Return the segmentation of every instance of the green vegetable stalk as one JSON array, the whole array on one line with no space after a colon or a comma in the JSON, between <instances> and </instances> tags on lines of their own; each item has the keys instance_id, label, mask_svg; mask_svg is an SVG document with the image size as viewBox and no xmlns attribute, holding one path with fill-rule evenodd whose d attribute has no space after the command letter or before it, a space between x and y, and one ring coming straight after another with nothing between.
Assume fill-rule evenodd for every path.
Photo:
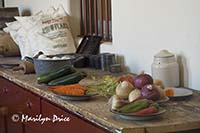
<instances>
[{"instance_id":1,"label":"green vegetable stalk","mask_svg":"<svg viewBox=\"0 0 200 133\"><path fill-rule=\"evenodd\" d=\"M119 109L119 112L124 113L131 113L139 111L148 107L149 107L150 103L147 99L141 99L143 100L139 100L131 103L124 106Z\"/></svg>"},{"instance_id":2,"label":"green vegetable stalk","mask_svg":"<svg viewBox=\"0 0 200 133\"><path fill-rule=\"evenodd\" d=\"M102 96L109 97L110 97L115 94L115 90L118 84L118 79L115 77L111 76L107 75L109 76L104 76L102 80L98 81L97 82L97 83L90 85L86 86L86 88L90 88L86 91L86 94L98 94Z\"/></svg>"}]
</instances>

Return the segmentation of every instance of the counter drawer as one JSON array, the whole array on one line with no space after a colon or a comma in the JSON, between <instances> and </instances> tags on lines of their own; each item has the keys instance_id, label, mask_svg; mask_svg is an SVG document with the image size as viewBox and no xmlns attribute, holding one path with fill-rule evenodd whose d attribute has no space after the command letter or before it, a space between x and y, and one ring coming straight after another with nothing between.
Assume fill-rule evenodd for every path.
<instances>
[{"instance_id":1,"label":"counter drawer","mask_svg":"<svg viewBox=\"0 0 200 133\"><path fill-rule=\"evenodd\" d=\"M0 79L1 88L0 91L0 106L4 106L8 107L9 113L21 113L30 114L28 115L36 114L40 113L40 98L37 96L36 96L30 92L27 91L17 85L13 83L8 81L8 80L1 78Z\"/></svg>"},{"instance_id":2,"label":"counter drawer","mask_svg":"<svg viewBox=\"0 0 200 133\"><path fill-rule=\"evenodd\" d=\"M11 85L13 83L11 83L7 80L1 77L0 78L0 106L5 106L5 105L7 106L11 104L12 104L13 99L12 97L16 95L16 94L20 91Z\"/></svg>"}]
</instances>

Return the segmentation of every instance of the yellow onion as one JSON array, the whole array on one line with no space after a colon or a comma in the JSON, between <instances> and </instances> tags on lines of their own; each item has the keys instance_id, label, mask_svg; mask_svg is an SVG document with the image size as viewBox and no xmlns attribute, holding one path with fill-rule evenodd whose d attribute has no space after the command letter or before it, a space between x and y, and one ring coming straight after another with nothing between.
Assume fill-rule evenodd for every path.
<instances>
[{"instance_id":1,"label":"yellow onion","mask_svg":"<svg viewBox=\"0 0 200 133\"><path fill-rule=\"evenodd\" d=\"M133 89L134 91L134 88L132 84L127 81L124 81L120 83L119 84L116 88L116 93L119 97L124 99L128 99L129 94Z\"/></svg>"}]
</instances>

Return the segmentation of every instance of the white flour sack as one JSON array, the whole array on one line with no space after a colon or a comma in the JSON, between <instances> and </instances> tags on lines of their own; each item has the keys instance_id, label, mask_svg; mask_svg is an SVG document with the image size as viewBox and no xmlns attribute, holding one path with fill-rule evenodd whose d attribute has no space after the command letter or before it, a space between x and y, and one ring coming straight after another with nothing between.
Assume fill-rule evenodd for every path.
<instances>
[{"instance_id":1,"label":"white flour sack","mask_svg":"<svg viewBox=\"0 0 200 133\"><path fill-rule=\"evenodd\" d=\"M7 27L8 28L4 28L4 31L10 33L10 34L12 38L18 46L19 46L22 59L26 56L31 57L33 56L31 47L28 42L27 38L27 34L26 34L27 32L23 29L19 23L20 22L14 21L16 22L6 23Z\"/></svg>"},{"instance_id":2,"label":"white flour sack","mask_svg":"<svg viewBox=\"0 0 200 133\"><path fill-rule=\"evenodd\" d=\"M42 17L41 20L42 24L40 25L41 27L36 28L34 32L29 32L29 40L31 44L32 50L34 53L35 54L41 51L45 54L48 55L63 54L70 53L74 53L76 50L74 43L74 42L70 28L70 27L67 16L61 16L55 17L50 16L46 17Z\"/></svg>"},{"instance_id":3,"label":"white flour sack","mask_svg":"<svg viewBox=\"0 0 200 133\"><path fill-rule=\"evenodd\" d=\"M73 37L72 36L71 30L68 18L69 17L62 6L59 6L56 10L54 7L50 7L46 12L41 11L36 14L32 16L20 17L15 17L17 24L21 25L19 26L18 30L10 30L8 29L12 27L9 27L9 23L7 26L8 30L9 31L12 35L14 31L14 35L11 37L14 37L15 42L19 45L21 54L22 54L22 59L26 56L32 57L41 51L42 52L47 55L65 54L70 53L74 53L76 50Z\"/></svg>"},{"instance_id":4,"label":"white flour sack","mask_svg":"<svg viewBox=\"0 0 200 133\"><path fill-rule=\"evenodd\" d=\"M50 14L46 14L42 15L40 21L41 23L34 28L33 30L34 32L31 31L29 32L30 34L29 38L33 52L36 54L40 51L47 55L64 54L70 53L74 53L76 50L73 37L72 36L71 30L68 18L69 17L62 6L59 6L54 12L50 11L48 12L53 12Z\"/></svg>"}]
</instances>

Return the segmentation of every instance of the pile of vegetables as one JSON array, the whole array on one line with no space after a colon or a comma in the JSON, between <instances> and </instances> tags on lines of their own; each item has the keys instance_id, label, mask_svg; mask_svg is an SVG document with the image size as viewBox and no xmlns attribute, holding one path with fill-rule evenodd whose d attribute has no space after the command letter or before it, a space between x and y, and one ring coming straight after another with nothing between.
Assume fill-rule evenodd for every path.
<instances>
[{"instance_id":1,"label":"pile of vegetables","mask_svg":"<svg viewBox=\"0 0 200 133\"><path fill-rule=\"evenodd\" d=\"M81 80L87 76L87 75L85 72L77 71L72 67L67 65L53 71L40 75L37 78L38 83L43 83L48 84L49 89L56 93L68 95L81 96L85 95L87 90L82 86L79 84L77 83Z\"/></svg>"},{"instance_id":2,"label":"pile of vegetables","mask_svg":"<svg viewBox=\"0 0 200 133\"><path fill-rule=\"evenodd\" d=\"M162 82L157 80L154 81L152 77L150 75L142 73L142 74L135 76L136 77L129 75L125 76L121 76L124 77L119 79L119 84L116 88L116 95L117 95L121 98L126 99L124 100L128 99L130 103L131 102L139 98L145 98L149 100L154 100L152 101L160 100L166 98L164 91L161 87L163 86Z\"/></svg>"},{"instance_id":3,"label":"pile of vegetables","mask_svg":"<svg viewBox=\"0 0 200 133\"><path fill-rule=\"evenodd\" d=\"M163 89L163 85L161 81L153 80L153 79L150 75L142 73L136 76L131 75L127 75L120 77L118 86L116 88L115 94L112 98L112 100L111 109L114 110L118 111L122 113L128 113L145 114L158 112L159 108L158 104L155 102L158 100L164 99L166 98L165 93Z\"/></svg>"},{"instance_id":4,"label":"pile of vegetables","mask_svg":"<svg viewBox=\"0 0 200 133\"><path fill-rule=\"evenodd\" d=\"M80 72L75 70L73 67L67 65L65 66L64 66L55 70L38 76L37 79L38 83L45 83L49 85L49 86L64 85L74 84L78 83L81 79L85 78L88 75L84 72Z\"/></svg>"},{"instance_id":5,"label":"pile of vegetables","mask_svg":"<svg viewBox=\"0 0 200 133\"><path fill-rule=\"evenodd\" d=\"M142 99L138 100L134 102L132 102L123 106L118 109L118 112L123 113L132 113L140 115L155 113L159 111L159 105L156 103L150 100L145 99Z\"/></svg>"}]
</instances>

